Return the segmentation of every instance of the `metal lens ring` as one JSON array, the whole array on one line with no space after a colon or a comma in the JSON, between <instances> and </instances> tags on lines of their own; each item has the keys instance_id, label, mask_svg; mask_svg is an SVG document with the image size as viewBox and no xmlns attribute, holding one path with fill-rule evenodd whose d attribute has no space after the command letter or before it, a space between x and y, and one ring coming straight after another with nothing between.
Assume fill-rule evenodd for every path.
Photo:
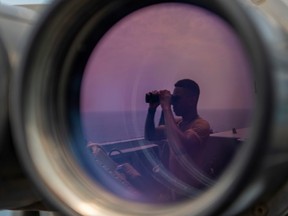
<instances>
[{"instance_id":1,"label":"metal lens ring","mask_svg":"<svg viewBox=\"0 0 288 216\"><path fill-rule=\"evenodd\" d=\"M0 137L1 141L0 148L1 150L3 147L3 142L7 142L8 120L8 108L7 104L8 90L8 84L7 86L10 69L11 71L9 60L7 54L6 48L3 44L2 40L0 38L0 42L1 68L1 75L0 73L1 79L1 91L0 89L1 94L0 97L2 105L3 103L3 108L1 109L0 116L0 128L1 132L0 133Z\"/></svg>"},{"instance_id":2,"label":"metal lens ring","mask_svg":"<svg viewBox=\"0 0 288 216\"><path fill-rule=\"evenodd\" d=\"M273 118L278 105L274 90L273 81L276 75L272 74L275 62L271 61L274 52L261 34L262 29L257 27L251 14L241 5L235 1L202 1L163 1L159 0L141 1L128 0L122 1L106 1L102 0L78 1L60 1L56 2L42 19L32 38L21 70L14 80L15 89L12 100L13 108L13 123L14 133L17 140L17 149L28 172L43 195L58 209L68 215L216 215L229 205L245 191L246 183L256 178L254 174L264 160L269 141L273 138L272 129L277 123ZM195 199L171 204L150 204L146 202L134 191L129 189L129 185L115 184L115 178L109 178L109 172L106 168L115 164L102 163L101 156L105 157L101 148L95 148L91 150L98 153L98 157L92 158L87 156L87 143L83 130L80 112L81 88L84 70L88 60L94 48L101 39L115 24L128 15L143 8L161 3L177 3L196 6L216 14L229 24L238 35L242 42L253 69L253 77L257 83L257 94L251 132L247 141L239 151L223 176L213 187ZM121 181L121 175L111 173L115 176ZM261 190L253 199L265 192ZM281 145L283 138L282 134L278 144ZM123 167L119 166L115 168L120 172ZM95 179L107 179L96 183ZM95 170L95 163L100 168ZM287 126L287 120L283 124ZM158 168L152 169L157 172Z\"/></svg>"}]
</instances>

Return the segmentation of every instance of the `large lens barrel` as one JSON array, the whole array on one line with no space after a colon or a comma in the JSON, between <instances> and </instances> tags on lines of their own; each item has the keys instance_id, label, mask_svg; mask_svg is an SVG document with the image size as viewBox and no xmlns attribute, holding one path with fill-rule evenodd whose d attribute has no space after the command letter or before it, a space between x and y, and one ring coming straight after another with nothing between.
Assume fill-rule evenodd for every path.
<instances>
[{"instance_id":1,"label":"large lens barrel","mask_svg":"<svg viewBox=\"0 0 288 216\"><path fill-rule=\"evenodd\" d=\"M36 15L34 12L27 9L0 4L0 84L0 102L1 106L0 113L0 162L1 166L0 171L0 209L11 209L24 208L33 205L41 200L34 185L27 176L24 170L16 152L11 133L9 114L10 110L9 103L10 84L11 78L18 68L28 34L32 27L34 19Z\"/></svg>"},{"instance_id":2,"label":"large lens barrel","mask_svg":"<svg viewBox=\"0 0 288 216\"><path fill-rule=\"evenodd\" d=\"M10 116L18 154L30 177L45 198L62 213L69 215L236 215L258 202L267 204L288 180L288 93L288 50L287 3L283 1L184 0L180 1L144 0L137 1L131 0L100 0L72 1L58 0L43 18L31 38L19 72L13 76L10 99ZM210 122L217 128L207 139L207 143L215 143L209 162L213 169L207 174L190 161L179 161L200 185L194 187L177 178L169 170L169 158L160 162L160 157L175 149L160 142L151 142L137 135L144 130L143 112L139 115L139 107L144 108L143 95L155 87L166 89L172 87L177 80L188 78L197 78L202 88L199 103L203 116L212 103L215 120ZM148 13L147 18L159 13L185 9L186 18L173 17L168 24L160 15L148 24L139 16L152 8L153 13ZM133 24L141 23L145 30L155 23L161 23L150 31L137 31L124 23L131 18ZM216 146L225 147L230 157L224 165L216 162L222 159L222 148ZM186 35L188 29L192 27L193 37L188 34L183 44L175 35ZM225 103L236 110L219 114ZM184 116L185 110L174 105L174 113ZM155 53L148 51L142 55L137 51L152 47ZM208 25L215 26L216 20L222 21L212 32ZM123 37L112 35L117 26ZM182 27L181 31L167 31L166 26L175 29ZM147 116L157 115L156 111L149 109ZM189 24L180 24L176 20L189 20ZM189 70L183 66L184 62L192 63ZM170 137L177 144L172 133L167 135L168 143ZM187 154L177 150L175 156ZM130 37L142 39L133 43ZM141 36L149 38L146 44ZM183 121L178 128L185 128ZM232 125L240 123L236 130ZM89 111L95 116L85 115ZM188 52L183 56L181 49ZM156 37L158 44L152 44ZM132 65L135 61L139 67ZM212 52L214 59L209 58ZM109 40L117 42L109 44ZM127 39L127 32L131 33ZM171 38L164 37L171 34ZM92 76L88 71L90 67Z\"/></svg>"}]
</instances>

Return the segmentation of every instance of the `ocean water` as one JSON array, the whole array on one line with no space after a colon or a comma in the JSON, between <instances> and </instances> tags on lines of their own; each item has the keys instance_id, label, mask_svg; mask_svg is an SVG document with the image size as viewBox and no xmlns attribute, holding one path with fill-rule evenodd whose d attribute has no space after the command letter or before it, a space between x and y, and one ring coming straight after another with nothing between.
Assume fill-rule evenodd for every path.
<instances>
[{"instance_id":1,"label":"ocean water","mask_svg":"<svg viewBox=\"0 0 288 216\"><path fill-rule=\"evenodd\" d=\"M139 138L144 137L144 128L147 112L146 110L142 111L120 112L89 112L81 114L81 118L83 130L87 140L90 141L100 143L107 142L111 142L130 139ZM199 115L210 123L211 128L214 132L218 132L230 130L234 128L240 128L249 127L251 120L251 110L234 110L199 110ZM155 119L155 124L158 125L158 120L160 116L160 112L157 112Z\"/></svg>"},{"instance_id":2,"label":"ocean water","mask_svg":"<svg viewBox=\"0 0 288 216\"><path fill-rule=\"evenodd\" d=\"M144 137L144 128L147 111L143 111L121 112L87 112L81 114L81 118L83 130L87 140L93 142L100 143L107 142L111 142L130 139L139 138ZM249 127L251 123L251 110L237 110L199 110L199 115L210 123L211 128L214 132L218 132L230 130L234 128L240 128ZM155 123L157 126L160 112L158 112L155 118Z\"/></svg>"}]
</instances>

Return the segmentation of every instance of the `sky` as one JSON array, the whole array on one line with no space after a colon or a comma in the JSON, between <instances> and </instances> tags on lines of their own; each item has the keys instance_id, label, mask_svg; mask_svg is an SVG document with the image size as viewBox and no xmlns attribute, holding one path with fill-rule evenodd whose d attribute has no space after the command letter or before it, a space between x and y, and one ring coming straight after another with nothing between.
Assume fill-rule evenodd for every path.
<instances>
[{"instance_id":1,"label":"sky","mask_svg":"<svg viewBox=\"0 0 288 216\"><path fill-rule=\"evenodd\" d=\"M200 109L248 109L252 107L254 91L249 62L241 43L236 34L229 25L212 13L196 7L170 3L149 7L136 12L123 19L109 31L95 48L87 64L82 87L82 111L120 111L145 110L147 106L144 101L145 93L154 90L167 89L173 92L173 85L177 80L185 78L193 79L200 85L201 93L199 104Z\"/></svg>"}]
</instances>

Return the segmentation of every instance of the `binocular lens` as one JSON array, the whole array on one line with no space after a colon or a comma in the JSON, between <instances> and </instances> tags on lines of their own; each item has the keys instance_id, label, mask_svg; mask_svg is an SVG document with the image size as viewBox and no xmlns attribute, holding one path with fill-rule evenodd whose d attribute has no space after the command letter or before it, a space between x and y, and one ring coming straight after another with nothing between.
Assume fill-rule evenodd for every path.
<instances>
[{"instance_id":1,"label":"binocular lens","mask_svg":"<svg viewBox=\"0 0 288 216\"><path fill-rule=\"evenodd\" d=\"M257 171L279 166L271 161L267 149L271 148L275 157L279 156L281 148L285 150L283 131L287 128L286 95L278 76L287 66L286 60L278 55L281 48L270 44L263 31L275 27L265 22L263 29L257 22L262 16L257 13L250 13L251 5L232 1L171 1L153 0L149 1L115 0L63 1L59 0L43 18L32 38L19 75L15 78L12 102L13 106L13 131L17 141L17 149L26 168L36 185L47 199L61 211L70 215L216 215L229 205L228 213L233 216L245 207L248 203L236 207L230 204L238 198L243 200L248 193L253 201L266 191L259 183L261 179ZM273 187L269 184L269 191L273 191L286 180L284 176ZM144 98L147 94L156 96L157 100L145 102ZM278 45L287 42L279 35L275 39ZM259 186L249 194L246 189L253 184ZM278 123L281 115L281 128ZM279 86L274 88L276 82ZM286 166L281 162L286 171Z\"/></svg>"},{"instance_id":2,"label":"binocular lens","mask_svg":"<svg viewBox=\"0 0 288 216\"><path fill-rule=\"evenodd\" d=\"M251 126L255 95L254 83L249 59L240 39L232 28L222 19L213 13L199 7L182 4L167 3L152 6L139 10L127 16L113 26L98 43L88 60L81 85L80 104L81 118L84 134L92 154L87 151L87 156L98 158L103 155L102 163L109 163L109 168L113 175L123 175L127 182L134 185L135 189L143 193L150 202L168 202L178 201L170 195L180 190L179 194L184 194L185 199L195 198L194 194L199 194L201 190L199 185L212 186L232 160L234 155L244 142ZM148 92L155 90L170 89L174 118L186 118L187 112L190 116L190 111L180 114L176 111L190 109L189 101L173 94L174 85L177 81L186 78L193 80L198 83L201 91L197 108L198 115L210 123L210 138L204 142L205 152L200 151L194 156L205 162L205 168L214 171L202 170L191 163L186 164L187 168L181 168L191 170L190 175L197 179L197 185L190 185L186 182L181 183L187 187L177 188L176 182L181 181L168 169L171 158L171 147L165 137L161 140L147 140L144 136L147 118L148 106L143 100L146 94L146 103L159 103L159 95ZM118 166L129 166L130 175L122 170L117 170ZM158 124L161 111L160 105L154 120ZM107 184L109 176L99 182ZM90 166L98 169L96 162ZM192 192L187 192L189 187Z\"/></svg>"}]
</instances>

